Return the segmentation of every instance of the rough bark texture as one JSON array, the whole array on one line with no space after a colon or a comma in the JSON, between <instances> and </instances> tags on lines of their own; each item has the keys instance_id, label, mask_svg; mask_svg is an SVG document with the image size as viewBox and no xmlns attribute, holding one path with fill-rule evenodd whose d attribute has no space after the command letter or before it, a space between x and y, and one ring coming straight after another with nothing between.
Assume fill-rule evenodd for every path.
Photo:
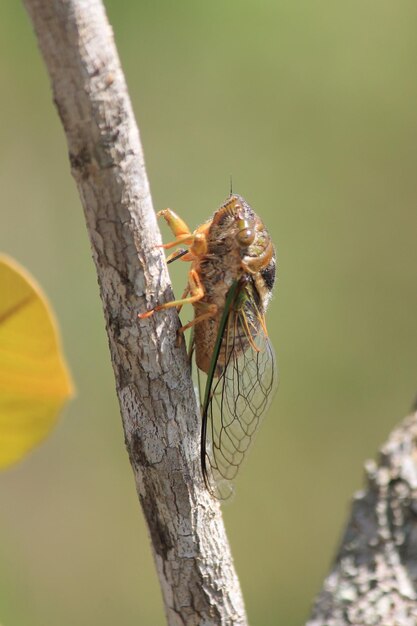
<instances>
[{"instance_id":1,"label":"rough bark texture","mask_svg":"<svg viewBox=\"0 0 417 626\"><path fill-rule=\"evenodd\" d=\"M83 204L101 292L127 447L139 496L149 528L169 625L246 625L243 602L219 508L204 488L199 465L199 419L184 346L176 346L177 315L172 309L140 322L135 315L157 301L171 300L172 295L163 255L155 246L160 240L152 205L139 137L111 31L100 0L25 0L51 80L54 98L67 138L71 167Z\"/></svg>"},{"instance_id":2,"label":"rough bark texture","mask_svg":"<svg viewBox=\"0 0 417 626\"><path fill-rule=\"evenodd\" d=\"M354 499L350 518L334 565L316 601L308 626L416 626L417 622L417 413L413 413L392 433L388 441L381 449L379 462L369 461L366 465L367 490L357 493Z\"/></svg>"}]
</instances>

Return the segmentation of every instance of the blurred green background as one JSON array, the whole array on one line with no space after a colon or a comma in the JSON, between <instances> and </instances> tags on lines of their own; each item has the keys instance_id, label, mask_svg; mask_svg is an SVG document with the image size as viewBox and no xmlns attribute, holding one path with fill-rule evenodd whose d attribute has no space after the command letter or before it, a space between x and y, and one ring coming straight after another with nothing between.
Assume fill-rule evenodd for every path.
<instances>
[{"instance_id":1,"label":"blurred green background","mask_svg":"<svg viewBox=\"0 0 417 626\"><path fill-rule=\"evenodd\" d=\"M416 206L417 126L416 35L417 5L414 0L336 3L329 0L240 0L197 2L113 0L106 2L140 126L155 208L173 207L193 226L207 218L228 194L231 173L235 190L245 196L268 225L279 252L279 278L268 321L281 369L280 390L239 480L237 494L224 515L251 622L263 626L302 624L333 558L353 492L361 486L363 461L372 455L396 423L408 412L417 388L417 213ZM140 512L124 444L93 264L80 203L69 171L64 136L51 100L49 86L28 18L17 1L0 3L0 72L2 87L0 130L1 249L14 256L38 278L55 306L78 392L50 439L24 462L0 476L0 620L7 626L157 625L165 622L145 524ZM185 266L175 270L175 290L179 294L185 281Z\"/></svg>"}]
</instances>

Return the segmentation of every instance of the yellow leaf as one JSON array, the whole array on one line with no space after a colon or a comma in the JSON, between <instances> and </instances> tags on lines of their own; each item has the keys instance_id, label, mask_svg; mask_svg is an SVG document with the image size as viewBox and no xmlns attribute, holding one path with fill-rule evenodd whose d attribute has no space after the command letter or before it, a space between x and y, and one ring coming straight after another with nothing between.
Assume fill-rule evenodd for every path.
<instances>
[{"instance_id":1,"label":"yellow leaf","mask_svg":"<svg viewBox=\"0 0 417 626\"><path fill-rule=\"evenodd\" d=\"M65 402L73 393L72 382L62 352L58 329L52 309L45 296L31 276L13 260L0 254L0 469L20 459L49 433L55 422L59 412Z\"/></svg>"}]
</instances>

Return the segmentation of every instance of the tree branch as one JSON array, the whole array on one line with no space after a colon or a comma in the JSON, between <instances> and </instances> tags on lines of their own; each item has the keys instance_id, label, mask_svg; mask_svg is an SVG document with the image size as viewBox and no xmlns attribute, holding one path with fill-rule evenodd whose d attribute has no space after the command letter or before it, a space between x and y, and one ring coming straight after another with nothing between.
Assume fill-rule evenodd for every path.
<instances>
[{"instance_id":1,"label":"tree branch","mask_svg":"<svg viewBox=\"0 0 417 626\"><path fill-rule=\"evenodd\" d=\"M404 420L400 426L392 432L386 444L381 448L379 463L367 461L366 468L367 489L355 495L349 521L333 567L316 600L308 626L415 626L417 621L417 412Z\"/></svg>"},{"instance_id":2,"label":"tree branch","mask_svg":"<svg viewBox=\"0 0 417 626\"><path fill-rule=\"evenodd\" d=\"M146 310L149 304L170 299L172 295L163 255L155 247L161 240L152 206L140 140L110 27L100 0L24 0L35 29L42 54L51 80L54 99L66 134L72 171L82 200L98 276L127 447L139 495L150 533L169 625L245 625L247 621L240 589L226 537L219 506L204 489L199 464L199 418L185 348L176 346L177 314L171 310L142 321L137 320L137 312Z\"/></svg>"}]
</instances>

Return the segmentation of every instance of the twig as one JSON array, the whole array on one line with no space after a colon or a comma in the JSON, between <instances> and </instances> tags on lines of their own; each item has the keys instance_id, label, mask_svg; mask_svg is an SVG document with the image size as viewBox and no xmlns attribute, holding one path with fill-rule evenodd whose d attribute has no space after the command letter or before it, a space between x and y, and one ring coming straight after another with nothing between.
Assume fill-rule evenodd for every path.
<instances>
[{"instance_id":1,"label":"twig","mask_svg":"<svg viewBox=\"0 0 417 626\"><path fill-rule=\"evenodd\" d=\"M334 565L316 601L308 626L416 626L417 622L417 413L413 413L392 433L387 443L381 448L378 466L373 460L366 463L367 489L355 496L349 521Z\"/></svg>"},{"instance_id":2,"label":"twig","mask_svg":"<svg viewBox=\"0 0 417 626\"><path fill-rule=\"evenodd\" d=\"M247 625L242 598L219 508L204 488L199 467L199 418L184 346L176 346L177 314L171 310L139 322L137 314L156 302L170 299L172 295L163 255L154 246L161 242L152 205L139 137L112 33L100 0L24 0L34 26L52 85L54 99L66 134L72 171L82 200L98 276L127 447L139 496L149 528L169 625Z\"/></svg>"}]
</instances>

